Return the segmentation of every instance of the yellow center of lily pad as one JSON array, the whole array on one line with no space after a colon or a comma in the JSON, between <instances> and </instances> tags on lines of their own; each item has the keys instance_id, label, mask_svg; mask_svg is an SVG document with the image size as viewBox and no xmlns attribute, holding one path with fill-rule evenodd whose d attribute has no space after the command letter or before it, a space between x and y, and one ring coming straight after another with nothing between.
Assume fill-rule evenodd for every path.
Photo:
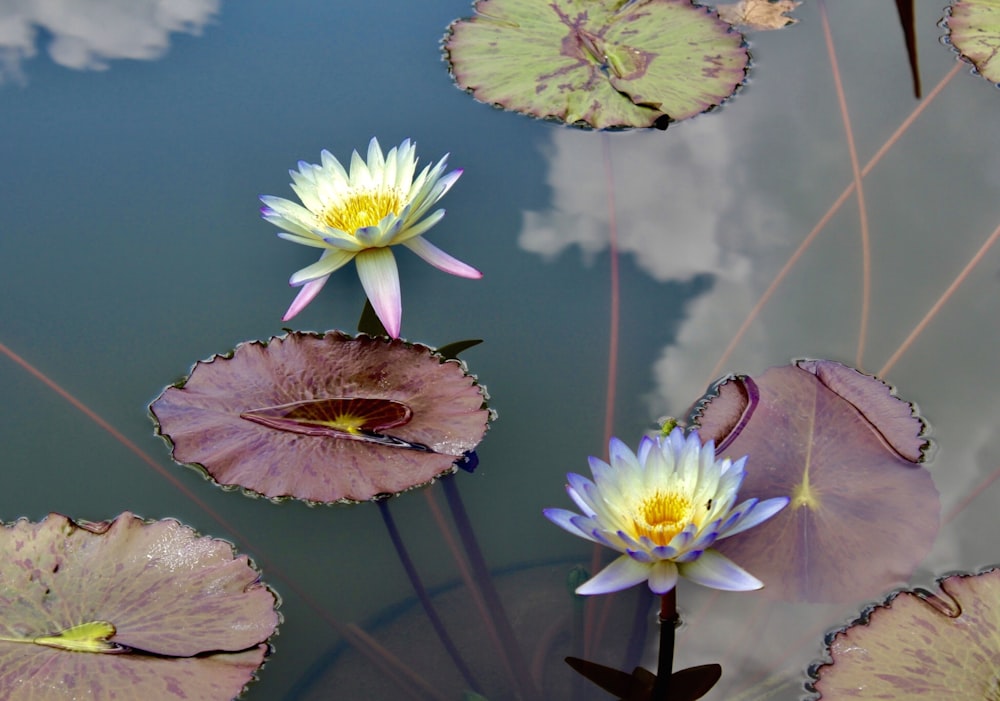
<instances>
[{"instance_id":1,"label":"yellow center of lily pad","mask_svg":"<svg viewBox=\"0 0 1000 701\"><path fill-rule=\"evenodd\" d=\"M242 418L280 430L307 435L348 438L363 440L375 438L382 431L408 423L412 417L412 410L402 402L378 398L332 398L305 401L251 410L241 413Z\"/></svg>"},{"instance_id":2,"label":"yellow center of lily pad","mask_svg":"<svg viewBox=\"0 0 1000 701\"><path fill-rule=\"evenodd\" d=\"M821 504L818 493L811 485L808 472L803 475L803 480L794 488L791 495L790 508L795 509L804 507L814 511L818 510Z\"/></svg>"},{"instance_id":3,"label":"yellow center of lily pad","mask_svg":"<svg viewBox=\"0 0 1000 701\"><path fill-rule=\"evenodd\" d=\"M126 649L122 646L109 640L116 632L116 628L112 623L101 620L96 620L73 626L53 635L41 636L33 638L0 638L4 642L31 643L64 650L78 652L92 652L97 653L120 652Z\"/></svg>"},{"instance_id":4,"label":"yellow center of lily pad","mask_svg":"<svg viewBox=\"0 0 1000 701\"><path fill-rule=\"evenodd\" d=\"M398 214L402 206L402 195L395 189L380 189L376 190L355 191L339 202L329 207L322 213L321 218L326 225L353 235L358 229L376 225L389 214Z\"/></svg>"},{"instance_id":5,"label":"yellow center of lily pad","mask_svg":"<svg viewBox=\"0 0 1000 701\"><path fill-rule=\"evenodd\" d=\"M658 490L640 502L633 520L634 533L638 539L645 535L657 545L666 545L692 521L693 513L693 505L688 495L675 492Z\"/></svg>"}]
</instances>

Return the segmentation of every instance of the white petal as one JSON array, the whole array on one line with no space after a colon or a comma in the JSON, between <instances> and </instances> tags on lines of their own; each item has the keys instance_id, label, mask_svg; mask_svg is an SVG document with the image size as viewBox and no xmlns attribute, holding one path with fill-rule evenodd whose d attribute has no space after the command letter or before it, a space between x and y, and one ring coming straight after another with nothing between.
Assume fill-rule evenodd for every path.
<instances>
[{"instance_id":1,"label":"white petal","mask_svg":"<svg viewBox=\"0 0 1000 701\"><path fill-rule=\"evenodd\" d=\"M398 147L393 147L386 155L384 169L381 175L381 186L388 189L397 189L397 159Z\"/></svg>"},{"instance_id":2,"label":"white petal","mask_svg":"<svg viewBox=\"0 0 1000 701\"><path fill-rule=\"evenodd\" d=\"M657 441L648 436L644 436L641 440L636 454L637 458L641 464L646 465L651 450L653 450L657 445Z\"/></svg>"},{"instance_id":3,"label":"white petal","mask_svg":"<svg viewBox=\"0 0 1000 701\"><path fill-rule=\"evenodd\" d=\"M657 560L645 549L634 550L632 549L626 549L626 554L639 562L652 565Z\"/></svg>"},{"instance_id":4,"label":"white petal","mask_svg":"<svg viewBox=\"0 0 1000 701\"><path fill-rule=\"evenodd\" d=\"M396 158L397 163L396 182L396 187L402 192L407 192L411 186L416 166L417 160L415 156L415 145L407 138L400 146Z\"/></svg>"},{"instance_id":5,"label":"white petal","mask_svg":"<svg viewBox=\"0 0 1000 701\"><path fill-rule=\"evenodd\" d=\"M376 137L373 137L370 141L367 156L367 163L369 170L373 176L381 174L385 166L385 159Z\"/></svg>"},{"instance_id":6,"label":"white petal","mask_svg":"<svg viewBox=\"0 0 1000 701\"><path fill-rule=\"evenodd\" d=\"M393 244L404 243L410 239L421 235L437 224L445 216L445 209L440 209L435 211L421 221L417 221L416 218L411 217L407 207L405 211L401 211L399 216L401 220L405 217L407 224L405 228L394 237Z\"/></svg>"},{"instance_id":7,"label":"white petal","mask_svg":"<svg viewBox=\"0 0 1000 701\"><path fill-rule=\"evenodd\" d=\"M356 255L356 263L359 276L366 293L377 315L390 337L398 338L401 325L401 298L398 271L392 252L387 248L365 249Z\"/></svg>"},{"instance_id":8,"label":"white petal","mask_svg":"<svg viewBox=\"0 0 1000 701\"><path fill-rule=\"evenodd\" d=\"M385 230L380 222L380 224L358 228L354 233L354 236L363 249L383 247L387 242L384 234ZM393 217L391 214L386 217Z\"/></svg>"},{"instance_id":9,"label":"white petal","mask_svg":"<svg viewBox=\"0 0 1000 701\"><path fill-rule=\"evenodd\" d=\"M587 539L595 542L599 542L589 533L577 526L573 521L579 518L579 514L564 509L556 508L543 509L543 514L553 523L562 528L573 535Z\"/></svg>"},{"instance_id":10,"label":"white petal","mask_svg":"<svg viewBox=\"0 0 1000 701\"><path fill-rule=\"evenodd\" d=\"M618 474L613 468L602 460L592 456L588 458L589 465L595 482L602 492L606 489L610 492L618 493L616 481Z\"/></svg>"},{"instance_id":11,"label":"white petal","mask_svg":"<svg viewBox=\"0 0 1000 701\"><path fill-rule=\"evenodd\" d=\"M328 279L328 276L311 281L302 286L296 297L282 318L283 321L288 321L304 309L315 297L323 287Z\"/></svg>"},{"instance_id":12,"label":"white petal","mask_svg":"<svg viewBox=\"0 0 1000 701\"><path fill-rule=\"evenodd\" d=\"M775 515L785 507L789 502L789 497L778 497L759 502L750 508L738 522L729 530L724 532L720 537L727 537L739 533L759 524Z\"/></svg>"},{"instance_id":13,"label":"white petal","mask_svg":"<svg viewBox=\"0 0 1000 701\"><path fill-rule=\"evenodd\" d=\"M610 464L616 469L629 469L634 471L638 471L642 469L637 457L625 443L618 439L613 437L609 442L609 452Z\"/></svg>"},{"instance_id":14,"label":"white petal","mask_svg":"<svg viewBox=\"0 0 1000 701\"><path fill-rule=\"evenodd\" d=\"M651 569L650 565L638 562L627 555L622 555L610 564L595 576L576 589L576 593L582 595L588 595L615 592L631 587L647 579Z\"/></svg>"},{"instance_id":15,"label":"white petal","mask_svg":"<svg viewBox=\"0 0 1000 701\"><path fill-rule=\"evenodd\" d=\"M365 248L355 237L340 230L328 226L323 233L322 239L328 246L353 253L359 252Z\"/></svg>"},{"instance_id":16,"label":"white petal","mask_svg":"<svg viewBox=\"0 0 1000 701\"><path fill-rule=\"evenodd\" d=\"M265 206L261 212L262 217L271 223L294 233L318 235L317 226L318 222L314 214L301 205L286 199L267 195L263 195L258 198Z\"/></svg>"},{"instance_id":17,"label":"white petal","mask_svg":"<svg viewBox=\"0 0 1000 701\"><path fill-rule=\"evenodd\" d=\"M693 541L686 546L691 550L704 550L710 547L715 541L719 539L720 535L718 528L718 522L716 521L707 525L698 533Z\"/></svg>"},{"instance_id":18,"label":"white petal","mask_svg":"<svg viewBox=\"0 0 1000 701\"><path fill-rule=\"evenodd\" d=\"M285 231L282 231L276 234L280 238L295 243L311 247L324 249L329 247L323 239L313 237L309 237L309 238Z\"/></svg>"},{"instance_id":19,"label":"white petal","mask_svg":"<svg viewBox=\"0 0 1000 701\"><path fill-rule=\"evenodd\" d=\"M318 261L294 273L288 283L293 286L299 286L322 277L327 277L333 272L349 262L354 257L354 253L342 251L337 249L326 249Z\"/></svg>"},{"instance_id":20,"label":"white petal","mask_svg":"<svg viewBox=\"0 0 1000 701\"><path fill-rule=\"evenodd\" d=\"M444 272L461 277L473 279L478 279L482 277L481 272L446 253L421 237L416 237L402 243L426 262Z\"/></svg>"},{"instance_id":21,"label":"white petal","mask_svg":"<svg viewBox=\"0 0 1000 701\"><path fill-rule=\"evenodd\" d=\"M359 155L357 151L352 152L350 167L350 182L352 186L361 189L370 189L372 182L371 174L363 158Z\"/></svg>"},{"instance_id":22,"label":"white petal","mask_svg":"<svg viewBox=\"0 0 1000 701\"><path fill-rule=\"evenodd\" d=\"M678 571L677 567L674 563L667 560L663 560L655 563L652 568L648 580L650 589L657 594L665 594L675 587L678 579Z\"/></svg>"},{"instance_id":23,"label":"white petal","mask_svg":"<svg viewBox=\"0 0 1000 701\"><path fill-rule=\"evenodd\" d=\"M717 551L711 549L704 552L696 561L679 565L679 571L682 576L704 586L727 591L745 591L759 589L764 584Z\"/></svg>"},{"instance_id":24,"label":"white petal","mask_svg":"<svg viewBox=\"0 0 1000 701\"><path fill-rule=\"evenodd\" d=\"M413 218L419 218L432 206L442 198L451 188L463 172L460 168L442 177L425 193L421 193L413 199L414 207L412 213Z\"/></svg>"},{"instance_id":25,"label":"white petal","mask_svg":"<svg viewBox=\"0 0 1000 701\"><path fill-rule=\"evenodd\" d=\"M345 182L349 179L348 174L337 158L336 158L328 151L324 149L321 153L321 161L323 169L326 173L327 177L331 177L337 180Z\"/></svg>"},{"instance_id":26,"label":"white petal","mask_svg":"<svg viewBox=\"0 0 1000 701\"><path fill-rule=\"evenodd\" d=\"M292 179L291 187L304 205L311 211L315 212L322 210L322 203L319 198L314 174L312 170L312 166L300 163L300 168L305 167L309 169L302 172L296 171L290 171L290 175Z\"/></svg>"}]
</instances>

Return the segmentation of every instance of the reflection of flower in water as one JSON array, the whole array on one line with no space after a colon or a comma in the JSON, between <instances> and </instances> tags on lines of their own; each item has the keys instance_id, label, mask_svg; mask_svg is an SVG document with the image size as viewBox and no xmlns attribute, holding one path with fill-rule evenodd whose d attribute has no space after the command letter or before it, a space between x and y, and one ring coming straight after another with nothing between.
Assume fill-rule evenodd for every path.
<instances>
[{"instance_id":1,"label":"reflection of flower in water","mask_svg":"<svg viewBox=\"0 0 1000 701\"><path fill-rule=\"evenodd\" d=\"M661 595L673 589L680 575L703 585L722 590L750 590L762 587L761 582L712 548L715 541L734 535L765 521L789 503L783 496L759 502L753 498L733 507L745 473L746 456L736 461L716 460L712 442L702 446L696 430L686 436L679 426L664 437L644 438L636 455L617 438L610 441L610 465L596 458L589 459L595 481L570 473L567 491L584 515L561 509L546 509L545 516L569 532L625 553L575 591L580 594L597 594L621 590L647 580L652 591Z\"/></svg>"},{"instance_id":2,"label":"reflection of flower in water","mask_svg":"<svg viewBox=\"0 0 1000 701\"><path fill-rule=\"evenodd\" d=\"M283 319L291 319L313 300L333 272L353 260L366 293L389 336L398 337L400 328L401 306L398 271L390 246L402 244L430 264L447 273L468 278L480 278L480 272L445 253L424 239L422 235L444 216L443 208L427 213L448 191L461 174L459 169L443 175L447 156L414 177L417 162L414 145L407 139L384 155L375 137L369 143L367 163L354 151L348 171L327 151L322 152L322 165L299 162L299 172L291 171L293 189L304 205L274 196L261 196L263 218L284 230L279 237L324 251L317 262L296 272L288 282L301 289Z\"/></svg>"},{"instance_id":3,"label":"reflection of flower in water","mask_svg":"<svg viewBox=\"0 0 1000 701\"><path fill-rule=\"evenodd\" d=\"M198 33L218 12L221 0L133 0L126 3L98 0L28 0L20 2L0 4L0 84L10 78L23 80L20 62L36 54L36 41L39 28L52 35L47 49L53 61L66 67L80 69L107 69L107 59L127 58L136 59L155 59L161 57L169 46L169 33L174 32Z\"/></svg>"},{"instance_id":4,"label":"reflection of flower in water","mask_svg":"<svg viewBox=\"0 0 1000 701\"><path fill-rule=\"evenodd\" d=\"M335 331L322 335L296 332L264 342L241 343L230 357L217 356L197 364L184 384L167 388L151 406L160 433L173 443L173 456L178 462L201 465L213 480L272 498L293 497L313 502L358 501L413 488L451 471L482 439L492 414L485 407L486 393L458 360L446 360L426 346L364 335L354 338Z\"/></svg>"}]
</instances>

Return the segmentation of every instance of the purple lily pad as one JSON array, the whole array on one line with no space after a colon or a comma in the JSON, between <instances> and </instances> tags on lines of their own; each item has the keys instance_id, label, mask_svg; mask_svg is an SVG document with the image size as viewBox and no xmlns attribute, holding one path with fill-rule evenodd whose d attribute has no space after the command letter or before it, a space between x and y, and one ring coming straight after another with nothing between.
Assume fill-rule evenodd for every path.
<instances>
[{"instance_id":1,"label":"purple lily pad","mask_svg":"<svg viewBox=\"0 0 1000 701\"><path fill-rule=\"evenodd\" d=\"M897 592L882 604L866 610L860 619L836 633L828 643L830 662L819 665L810 671L815 681L812 685L823 700L872 699L922 701L994 699L998 691L997 671L1000 667L1000 570L994 567L975 575L955 574L938 580L941 596L919 591Z\"/></svg>"},{"instance_id":2,"label":"purple lily pad","mask_svg":"<svg viewBox=\"0 0 1000 701\"><path fill-rule=\"evenodd\" d=\"M493 414L484 406L488 395L458 359L447 360L426 346L393 339L330 332L324 335L295 332L263 342L241 343L229 357L219 356L197 363L184 383L166 389L151 406L158 432L172 443L174 460L201 468L217 483L274 499L291 497L318 503L362 501L415 488L451 471L482 440Z\"/></svg>"},{"instance_id":3,"label":"purple lily pad","mask_svg":"<svg viewBox=\"0 0 1000 701\"><path fill-rule=\"evenodd\" d=\"M906 581L929 550L939 529L939 496L928 471L919 464L928 446L921 418L882 381L835 362L806 360L787 366L771 368L755 380L746 376L732 377L717 385L717 395L704 399L693 416L703 440L714 439L722 456L749 456L744 490L762 498L789 496L790 505L763 525L720 543L718 549L766 582L765 592L779 599L819 602L855 601L874 596Z\"/></svg>"},{"instance_id":4,"label":"purple lily pad","mask_svg":"<svg viewBox=\"0 0 1000 701\"><path fill-rule=\"evenodd\" d=\"M230 543L197 535L192 529L170 519L148 523L128 512L107 523L78 523L56 513L35 524L23 519L0 529L0 697L12 701L52 698L52 688L63 689L58 698L85 698L95 701L126 698L222 700L239 696L268 652L267 642L279 622L275 594L259 581L259 575L245 556L235 557Z\"/></svg>"}]
</instances>

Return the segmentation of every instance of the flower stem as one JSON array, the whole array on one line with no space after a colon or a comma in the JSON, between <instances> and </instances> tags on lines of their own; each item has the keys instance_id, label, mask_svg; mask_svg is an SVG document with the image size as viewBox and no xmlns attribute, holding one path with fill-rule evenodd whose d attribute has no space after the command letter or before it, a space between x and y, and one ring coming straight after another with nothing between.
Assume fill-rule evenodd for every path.
<instances>
[{"instance_id":1,"label":"flower stem","mask_svg":"<svg viewBox=\"0 0 1000 701\"><path fill-rule=\"evenodd\" d=\"M660 638L657 673L656 680L652 694L651 701L667 701L670 691L675 640L675 629L678 618L676 606L676 587L661 596L661 606L659 614Z\"/></svg>"},{"instance_id":2,"label":"flower stem","mask_svg":"<svg viewBox=\"0 0 1000 701\"><path fill-rule=\"evenodd\" d=\"M404 544L400 533L390 512L387 499L382 499L377 502L383 520L400 561L421 604L433 627L446 651L452 659L457 669L471 689L479 694L483 693L481 686L461 657L458 650L443 624Z\"/></svg>"},{"instance_id":3,"label":"flower stem","mask_svg":"<svg viewBox=\"0 0 1000 701\"><path fill-rule=\"evenodd\" d=\"M540 701L541 696L534 683L524 657L518 645L511 625L508 619L479 545L470 519L462 501L454 475L447 475L441 479L447 502L471 566L476 576L476 582L494 618L495 625L509 665L514 672L520 697L526 701Z\"/></svg>"}]
</instances>

